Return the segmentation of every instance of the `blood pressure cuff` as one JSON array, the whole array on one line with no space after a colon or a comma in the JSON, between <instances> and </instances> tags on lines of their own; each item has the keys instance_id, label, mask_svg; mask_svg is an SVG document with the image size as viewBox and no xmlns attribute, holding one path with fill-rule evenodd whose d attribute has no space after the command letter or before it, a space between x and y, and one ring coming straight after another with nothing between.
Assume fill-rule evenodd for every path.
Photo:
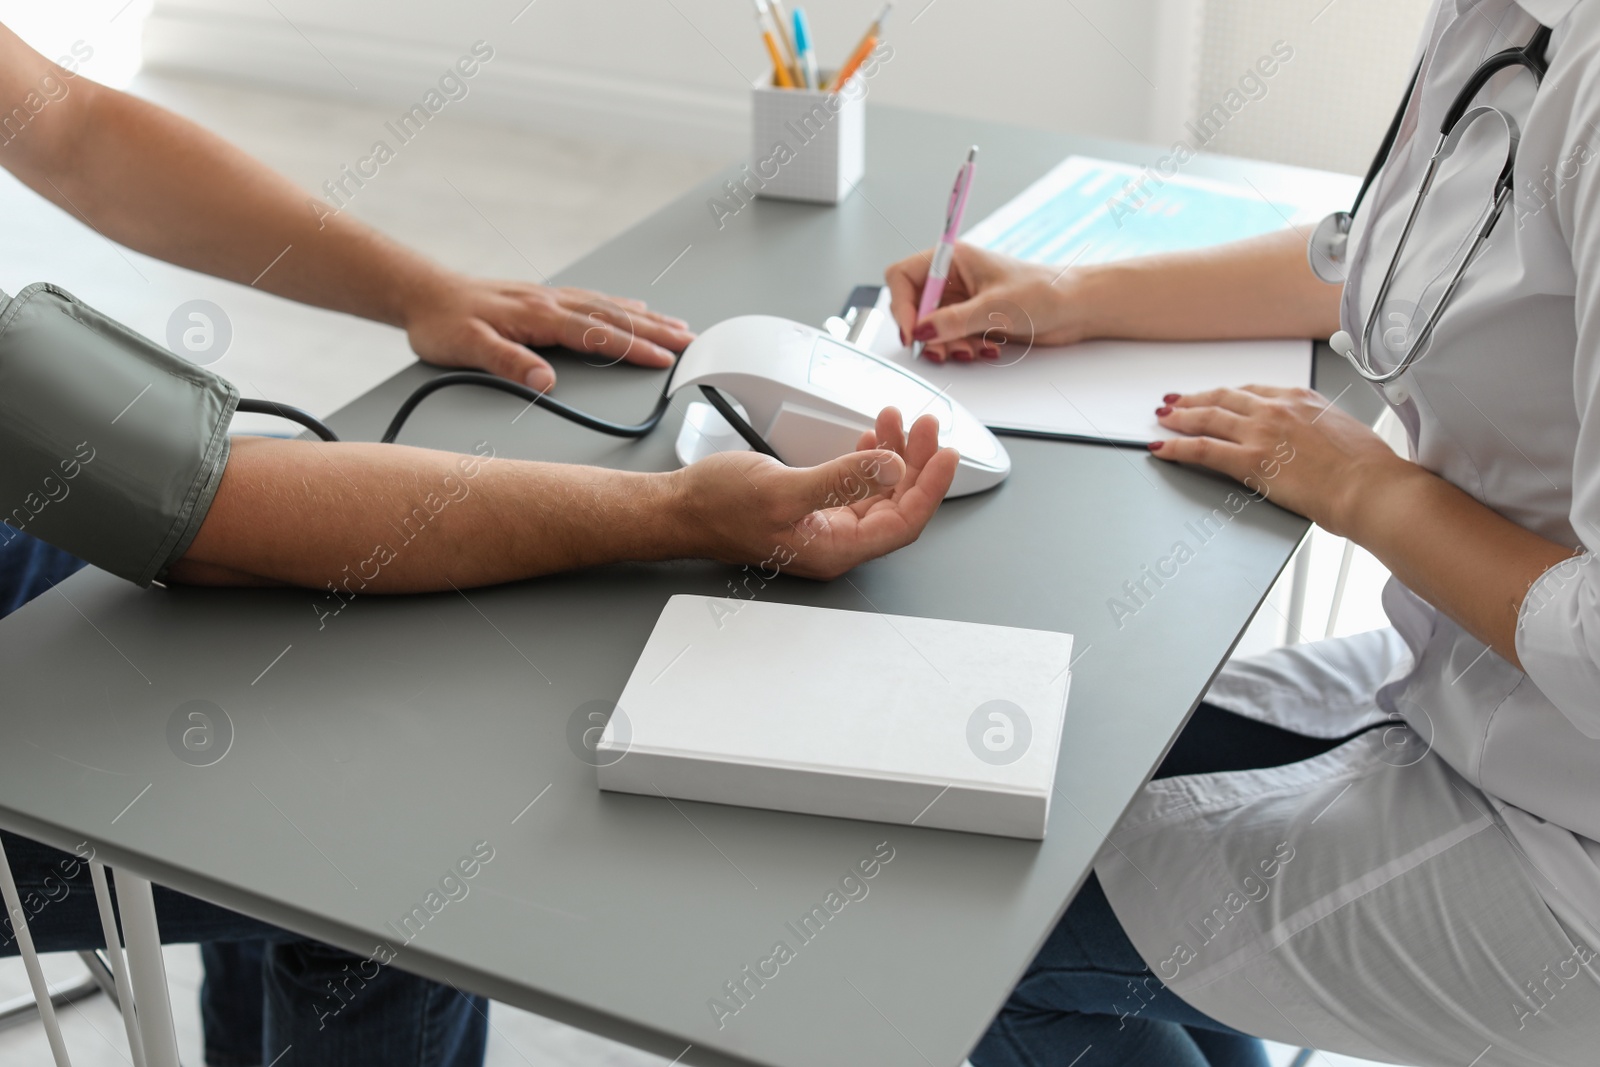
<instances>
[{"instance_id":1,"label":"blood pressure cuff","mask_svg":"<svg viewBox=\"0 0 1600 1067\"><path fill-rule=\"evenodd\" d=\"M0 543L22 530L143 587L160 578L186 552L208 511L229 455L228 427L239 398L236 388L213 373L181 359L54 286L36 283L9 300L0 295Z\"/></svg>"}]
</instances>

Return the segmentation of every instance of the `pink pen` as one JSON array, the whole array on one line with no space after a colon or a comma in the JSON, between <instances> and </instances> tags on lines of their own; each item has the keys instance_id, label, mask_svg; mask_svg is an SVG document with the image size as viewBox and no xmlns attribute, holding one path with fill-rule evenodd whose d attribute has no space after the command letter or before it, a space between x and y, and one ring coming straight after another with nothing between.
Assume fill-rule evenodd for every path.
<instances>
[{"instance_id":1,"label":"pink pen","mask_svg":"<svg viewBox=\"0 0 1600 1067\"><path fill-rule=\"evenodd\" d=\"M935 249L932 263L922 293L917 318L918 324L938 308L946 283L947 275L951 264L975 170L975 158L979 147L974 145L970 149L966 159L956 177L950 200L944 229ZM912 348L913 359L920 357L924 342L914 341Z\"/></svg>"}]
</instances>

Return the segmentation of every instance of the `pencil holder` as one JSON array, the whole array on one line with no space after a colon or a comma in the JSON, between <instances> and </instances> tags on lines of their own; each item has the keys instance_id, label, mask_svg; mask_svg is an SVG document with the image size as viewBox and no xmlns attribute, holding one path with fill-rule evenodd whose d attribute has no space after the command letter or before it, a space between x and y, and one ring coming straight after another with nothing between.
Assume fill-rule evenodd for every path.
<instances>
[{"instance_id":1,"label":"pencil holder","mask_svg":"<svg viewBox=\"0 0 1600 1067\"><path fill-rule=\"evenodd\" d=\"M748 169L755 181L755 194L760 197L835 204L844 198L863 177L865 169L865 82L858 73L836 92L778 88L769 81L755 83L752 93L752 153ZM827 85L832 72L823 72L820 80Z\"/></svg>"}]
</instances>

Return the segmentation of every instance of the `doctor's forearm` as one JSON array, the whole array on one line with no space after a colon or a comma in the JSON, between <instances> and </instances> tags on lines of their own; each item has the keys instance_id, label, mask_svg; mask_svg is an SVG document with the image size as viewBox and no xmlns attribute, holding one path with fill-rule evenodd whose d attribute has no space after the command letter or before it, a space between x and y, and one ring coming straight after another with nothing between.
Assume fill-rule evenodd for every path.
<instances>
[{"instance_id":1,"label":"doctor's forearm","mask_svg":"<svg viewBox=\"0 0 1600 1067\"><path fill-rule=\"evenodd\" d=\"M1163 340L1201 340L1245 338L1325 338L1339 329L1338 310L1340 287L1320 282L1308 268L1304 236L1292 229L1197 250L1138 258L1083 268L1081 304L1088 318L1087 337Z\"/></svg>"},{"instance_id":2,"label":"doctor's forearm","mask_svg":"<svg viewBox=\"0 0 1600 1067\"><path fill-rule=\"evenodd\" d=\"M1519 613L1530 588L1548 569L1575 554L1573 549L1548 540L1508 520L1453 485L1421 467L1396 458L1394 466L1351 493L1342 533L1371 552L1408 588L1439 609L1513 665L1522 668L1515 645Z\"/></svg>"}]
</instances>

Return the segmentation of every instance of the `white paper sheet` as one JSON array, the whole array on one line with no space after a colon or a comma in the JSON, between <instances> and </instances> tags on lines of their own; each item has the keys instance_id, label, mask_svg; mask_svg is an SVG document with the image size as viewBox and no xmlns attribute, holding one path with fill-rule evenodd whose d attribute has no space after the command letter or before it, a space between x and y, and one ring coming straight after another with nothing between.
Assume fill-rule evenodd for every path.
<instances>
[{"instance_id":1,"label":"white paper sheet","mask_svg":"<svg viewBox=\"0 0 1600 1067\"><path fill-rule=\"evenodd\" d=\"M1044 434L1142 446L1155 439L1176 436L1161 426L1153 413L1168 392L1191 393L1222 386L1264 385L1305 387L1311 384L1311 345L1309 341L1287 340L1167 343L1155 342L1099 341L1064 347L1037 347L1024 353L1011 343L1003 347L1001 360L938 364L911 357L889 330L877 353L916 372L968 408L984 424L995 430Z\"/></svg>"}]
</instances>

